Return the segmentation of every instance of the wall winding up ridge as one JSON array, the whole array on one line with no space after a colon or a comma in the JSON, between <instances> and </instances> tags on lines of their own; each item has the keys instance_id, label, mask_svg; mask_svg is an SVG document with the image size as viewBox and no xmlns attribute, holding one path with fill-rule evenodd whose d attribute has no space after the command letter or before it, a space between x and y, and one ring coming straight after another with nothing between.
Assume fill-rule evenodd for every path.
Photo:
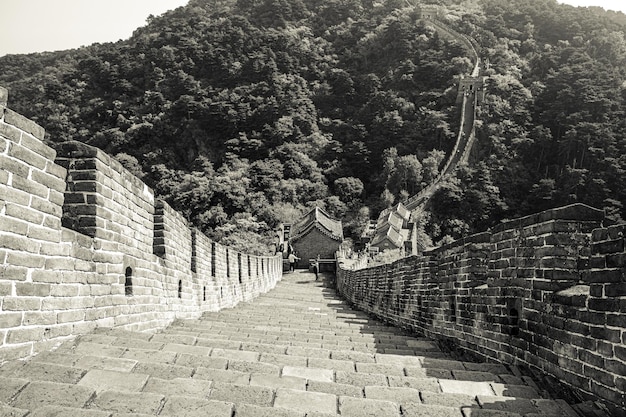
<instances>
[{"instance_id":1,"label":"wall winding up ridge","mask_svg":"<svg viewBox=\"0 0 626 417\"><path fill-rule=\"evenodd\" d=\"M439 6L423 6L419 9L421 17L435 29L440 36L460 43L464 48L468 50L474 63L474 67L470 76L461 76L458 87L457 102L461 108L459 132L453 149L439 175L426 187L417 194L408 199L405 205L409 210L413 211L426 203L441 186L443 179L452 173L460 163L467 163L472 146L475 140L475 125L476 109L478 105L484 98L484 77L480 76L481 68L481 61L474 43L467 36L463 35L452 29L438 19L441 10Z\"/></svg>"},{"instance_id":2,"label":"wall winding up ridge","mask_svg":"<svg viewBox=\"0 0 626 417\"><path fill-rule=\"evenodd\" d=\"M118 327L130 330L153 331L166 326L174 319L198 317L201 313L234 306L274 287L282 274L282 260L278 257L259 257L242 254L214 242L188 225L184 218L166 203L156 199L152 190L131 174L116 160L97 149L78 142L68 142L61 145L59 154L42 142L45 132L42 127L7 108L7 90L0 87L0 361L24 357L48 348L70 337L88 332L97 327Z\"/></svg>"},{"instance_id":3,"label":"wall winding up ridge","mask_svg":"<svg viewBox=\"0 0 626 417\"><path fill-rule=\"evenodd\" d=\"M443 341L484 359L523 366L555 378L572 389L583 399L601 400L619 416L626 407L626 270L625 225L602 227L604 212L581 204L546 211L498 225L492 231L474 235L440 248L387 265L361 270L338 270L337 285L339 292L355 306L397 326Z\"/></svg>"}]
</instances>

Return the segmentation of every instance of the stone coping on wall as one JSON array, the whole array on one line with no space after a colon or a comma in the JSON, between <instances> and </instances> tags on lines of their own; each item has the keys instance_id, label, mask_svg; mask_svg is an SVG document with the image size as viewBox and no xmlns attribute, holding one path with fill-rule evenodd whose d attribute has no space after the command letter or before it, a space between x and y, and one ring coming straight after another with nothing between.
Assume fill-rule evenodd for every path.
<instances>
[{"instance_id":1,"label":"stone coping on wall","mask_svg":"<svg viewBox=\"0 0 626 417\"><path fill-rule=\"evenodd\" d=\"M8 89L0 88L0 361L21 358L99 327L114 327L138 331L157 331L177 318L195 318L204 312L233 307L272 289L282 277L281 257L275 255L247 256L213 241L193 228L183 215L155 197L154 191L129 171L116 159L98 148L76 141L55 143L56 150L44 143L45 130L36 123L7 108Z\"/></svg>"},{"instance_id":2,"label":"stone coping on wall","mask_svg":"<svg viewBox=\"0 0 626 417\"><path fill-rule=\"evenodd\" d=\"M503 222L486 232L470 236L410 258L405 258L388 265L356 270L338 268L337 287L340 294L357 307L396 326L448 343L471 357L523 367L553 378L581 398L599 401L611 408L624 410L626 397L626 304L626 224L603 226L606 222L603 211L578 203Z\"/></svg>"},{"instance_id":3,"label":"stone coping on wall","mask_svg":"<svg viewBox=\"0 0 626 417\"><path fill-rule=\"evenodd\" d=\"M573 204L544 211L516 219L503 222L493 227L491 231L495 233L516 228L521 228L532 225L553 220L561 220L566 221L571 220L592 221L602 221L606 218L603 210L597 209L587 205L579 203Z\"/></svg>"}]
</instances>

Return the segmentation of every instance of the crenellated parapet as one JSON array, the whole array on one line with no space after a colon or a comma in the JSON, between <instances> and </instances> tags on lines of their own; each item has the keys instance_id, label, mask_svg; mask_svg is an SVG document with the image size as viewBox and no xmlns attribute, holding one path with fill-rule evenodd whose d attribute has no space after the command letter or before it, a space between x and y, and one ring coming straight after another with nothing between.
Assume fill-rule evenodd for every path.
<instances>
[{"instance_id":1,"label":"crenellated parapet","mask_svg":"<svg viewBox=\"0 0 626 417\"><path fill-rule=\"evenodd\" d=\"M460 76L458 83L458 89L456 103L459 104L463 103L463 98L466 97L477 104L483 103L485 96L485 77L480 76L476 77L468 76Z\"/></svg>"},{"instance_id":2,"label":"crenellated parapet","mask_svg":"<svg viewBox=\"0 0 626 417\"><path fill-rule=\"evenodd\" d=\"M420 19L437 19L441 17L443 10L440 6L432 4L424 4L416 6L416 10Z\"/></svg>"},{"instance_id":3,"label":"crenellated parapet","mask_svg":"<svg viewBox=\"0 0 626 417\"><path fill-rule=\"evenodd\" d=\"M419 208L424 206L439 188L443 180L453 172L459 164L464 164L468 162L472 146L476 139L475 130L476 109L485 99L485 77L481 76L482 64L478 51L478 46L474 40L456 31L440 20L445 13L445 9L436 5L420 5L415 7L420 17L433 27L441 37L450 40L460 43L470 54L474 64L473 68L470 74L459 76L456 103L460 108L460 119L459 128L454 146L439 174L431 183L405 202L406 208L419 215Z\"/></svg>"},{"instance_id":4,"label":"crenellated parapet","mask_svg":"<svg viewBox=\"0 0 626 417\"><path fill-rule=\"evenodd\" d=\"M68 142L58 145L58 153L43 142L45 131L41 126L7 108L7 90L0 87L0 361L27 356L99 327L117 327L130 330L157 331L177 318L194 318L205 312L234 306L273 288L282 275L282 258L273 256L250 256L214 242L188 224L182 215L157 198L149 187L129 172L115 159L98 149L79 142Z\"/></svg>"},{"instance_id":5,"label":"crenellated parapet","mask_svg":"<svg viewBox=\"0 0 626 417\"><path fill-rule=\"evenodd\" d=\"M338 270L337 285L340 294L360 309L399 327L443 341L465 353L487 360L523 367L554 378L583 398L603 402L609 409L622 410L626 409L626 351L623 346L626 341L626 264L625 225L603 227L604 212L580 203L546 211L497 225L491 230L391 264L358 270Z\"/></svg>"}]
</instances>

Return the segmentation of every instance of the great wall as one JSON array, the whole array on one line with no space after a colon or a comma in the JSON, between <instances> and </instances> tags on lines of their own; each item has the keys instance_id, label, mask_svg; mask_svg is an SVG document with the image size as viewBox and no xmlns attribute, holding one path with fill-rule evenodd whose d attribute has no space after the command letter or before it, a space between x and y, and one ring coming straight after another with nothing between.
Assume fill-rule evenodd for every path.
<instances>
[{"instance_id":1,"label":"great wall","mask_svg":"<svg viewBox=\"0 0 626 417\"><path fill-rule=\"evenodd\" d=\"M409 198L404 204L410 211L419 213L419 208L423 207L440 187L448 176L460 165L468 162L471 150L475 140L475 127L476 109L483 100L485 95L485 78L482 74L481 60L474 42L468 37L457 32L439 20L442 9L438 6L422 6L418 8L421 19L429 25L443 38L457 42L465 48L470 54L474 64L471 74L462 76L458 80L457 104L460 105L460 123L455 144L439 174L432 182L417 194Z\"/></svg>"},{"instance_id":2,"label":"great wall","mask_svg":"<svg viewBox=\"0 0 626 417\"><path fill-rule=\"evenodd\" d=\"M102 151L77 142L64 143L58 154L42 142L45 129L8 108L8 91L0 90L0 416L120 416L124 415L315 416L339 415L492 417L549 416L626 416L626 262L625 225L605 226L604 212L582 205L573 205L506 222L491 230L388 265L358 270L339 269L320 284L303 274L282 276L282 259L245 255L213 242L187 224L184 218L154 196L154 192ZM561 400L554 391L562 386L568 389ZM334 287L346 301L334 299ZM463 99L463 110L475 109Z\"/></svg>"},{"instance_id":3,"label":"great wall","mask_svg":"<svg viewBox=\"0 0 626 417\"><path fill-rule=\"evenodd\" d=\"M7 108L7 90L0 88L0 167L0 312L0 361L28 356L46 349L65 339L105 326L133 330L154 330L162 328L177 318L199 317L202 313L234 306L274 287L282 273L282 259L278 257L258 257L239 253L212 241L188 225L184 218L166 203L156 199L152 190L122 167L120 163L96 148L77 142L62 143L63 157L42 142L45 131L38 125Z\"/></svg>"},{"instance_id":4,"label":"great wall","mask_svg":"<svg viewBox=\"0 0 626 417\"><path fill-rule=\"evenodd\" d=\"M626 407L626 270L625 225L602 227L604 212L578 204L544 212L498 225L491 230L392 264L359 270L339 269L337 275L338 292L360 310L370 313L388 323L446 343L483 360L526 367L568 386L583 398L602 398L622 414Z\"/></svg>"}]
</instances>

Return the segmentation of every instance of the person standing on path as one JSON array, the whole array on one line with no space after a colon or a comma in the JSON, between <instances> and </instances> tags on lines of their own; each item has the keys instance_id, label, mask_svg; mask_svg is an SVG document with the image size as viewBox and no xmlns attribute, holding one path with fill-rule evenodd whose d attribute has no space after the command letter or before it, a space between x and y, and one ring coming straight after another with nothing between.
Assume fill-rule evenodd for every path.
<instances>
[{"instance_id":1,"label":"person standing on path","mask_svg":"<svg viewBox=\"0 0 626 417\"><path fill-rule=\"evenodd\" d=\"M318 254L314 262L313 263L313 270L315 274L315 278L316 282L318 280L319 266L320 255Z\"/></svg>"},{"instance_id":2,"label":"person standing on path","mask_svg":"<svg viewBox=\"0 0 626 417\"><path fill-rule=\"evenodd\" d=\"M296 261L300 259L300 258L297 257L294 252L291 252L288 257L289 263L289 268L290 272L294 272L295 271L295 267Z\"/></svg>"}]
</instances>

